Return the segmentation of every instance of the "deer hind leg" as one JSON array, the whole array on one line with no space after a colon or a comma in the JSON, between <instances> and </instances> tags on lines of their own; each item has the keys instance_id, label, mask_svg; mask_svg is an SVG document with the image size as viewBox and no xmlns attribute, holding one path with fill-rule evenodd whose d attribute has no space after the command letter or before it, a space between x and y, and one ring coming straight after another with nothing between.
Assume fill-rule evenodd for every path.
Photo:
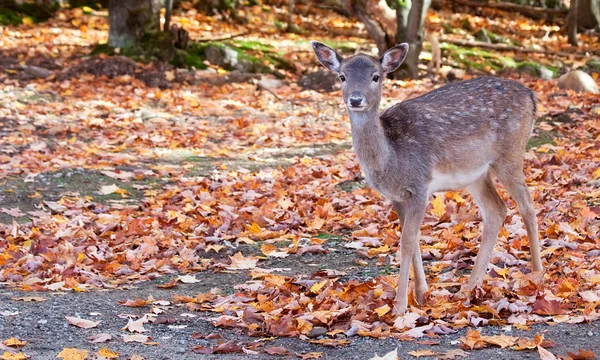
<instances>
[{"instance_id":1,"label":"deer hind leg","mask_svg":"<svg viewBox=\"0 0 600 360\"><path fill-rule=\"evenodd\" d=\"M482 285L485 274L501 228L504 222L507 213L507 209L504 202L498 194L492 180L489 172L467 188L473 196L477 205L479 206L483 219L483 233L479 251L477 255L468 285L470 289Z\"/></svg>"},{"instance_id":2,"label":"deer hind leg","mask_svg":"<svg viewBox=\"0 0 600 360\"><path fill-rule=\"evenodd\" d=\"M421 235L419 230L417 237L417 244L413 255L412 262L415 284L415 298L418 304L423 305L425 302L425 298L428 288L425 275L419 243ZM398 216L402 231L404 231L404 222L406 210L405 209L405 204L400 202L393 202L393 206Z\"/></svg>"},{"instance_id":3,"label":"deer hind leg","mask_svg":"<svg viewBox=\"0 0 600 360\"><path fill-rule=\"evenodd\" d=\"M538 227L536 214L534 208L532 197L528 189L522 169L522 163L517 166L512 166L502 169L497 169L497 177L517 204L519 212L523 218L528 235L531 257L533 271L542 271L542 266L540 245L538 235Z\"/></svg>"},{"instance_id":4,"label":"deer hind leg","mask_svg":"<svg viewBox=\"0 0 600 360\"><path fill-rule=\"evenodd\" d=\"M426 196L416 198L411 198L403 204L403 214L404 219L401 237L401 244L400 253L401 263L397 291L395 299L393 313L399 315L406 312L408 305L408 297L409 273L411 262L416 261L421 262L418 236L421 222L425 213L426 203ZM421 277L424 283L424 273L419 273L419 271L415 271L416 277ZM415 255L418 250L419 256L417 261Z\"/></svg>"}]
</instances>

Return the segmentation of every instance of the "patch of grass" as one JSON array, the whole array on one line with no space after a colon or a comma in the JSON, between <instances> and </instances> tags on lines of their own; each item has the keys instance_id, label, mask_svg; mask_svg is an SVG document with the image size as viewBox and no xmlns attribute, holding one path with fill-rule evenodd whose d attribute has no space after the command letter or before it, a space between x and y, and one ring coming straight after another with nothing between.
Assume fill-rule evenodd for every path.
<instances>
[{"instance_id":1,"label":"patch of grass","mask_svg":"<svg viewBox=\"0 0 600 360\"><path fill-rule=\"evenodd\" d=\"M314 237L318 239L325 240L341 241L342 240L342 236L337 235L333 235L324 233L321 233L315 236Z\"/></svg>"},{"instance_id":2,"label":"patch of grass","mask_svg":"<svg viewBox=\"0 0 600 360\"><path fill-rule=\"evenodd\" d=\"M555 144L554 139L558 133L554 132L543 131L539 130L536 135L531 137L528 142L526 148L528 150L534 148L536 148L545 144Z\"/></svg>"}]
</instances>

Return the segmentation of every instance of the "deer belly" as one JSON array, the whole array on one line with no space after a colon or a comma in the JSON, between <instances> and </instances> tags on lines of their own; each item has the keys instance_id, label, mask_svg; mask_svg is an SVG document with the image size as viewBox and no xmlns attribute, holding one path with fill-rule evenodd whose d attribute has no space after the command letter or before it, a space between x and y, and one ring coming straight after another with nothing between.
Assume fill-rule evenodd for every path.
<instances>
[{"instance_id":1,"label":"deer belly","mask_svg":"<svg viewBox=\"0 0 600 360\"><path fill-rule=\"evenodd\" d=\"M432 179L428 187L428 193L430 194L435 192L457 190L463 189L477 180L489 171L489 164L485 164L484 166L466 171L448 173L444 173L434 170L432 174Z\"/></svg>"}]
</instances>

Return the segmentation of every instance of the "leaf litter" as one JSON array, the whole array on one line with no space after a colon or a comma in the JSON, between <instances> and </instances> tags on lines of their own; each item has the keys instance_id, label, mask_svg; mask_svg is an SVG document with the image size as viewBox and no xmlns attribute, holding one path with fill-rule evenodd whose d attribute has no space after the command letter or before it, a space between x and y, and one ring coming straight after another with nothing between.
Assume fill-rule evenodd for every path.
<instances>
[{"instance_id":1,"label":"leaf litter","mask_svg":"<svg viewBox=\"0 0 600 360\"><path fill-rule=\"evenodd\" d=\"M349 144L348 122L340 106L315 107L335 96L300 90L294 83L277 90L292 104L313 104L309 106L274 103L269 95L257 94L251 84L227 84L217 87L197 83L185 87L175 82L162 92L126 75L107 79L89 74L63 81L39 81L26 88L15 82L2 91L3 100L18 106L0 108L0 115L17 119L17 125L0 140L7 153L0 155L0 175L34 178L45 172L78 168L99 171L112 181L96 187L94 197L65 192L60 198L46 199L42 189L32 223L0 224L0 281L26 291L87 291L105 287L113 288L166 274L178 276L163 287L200 282L200 271L243 271L253 278L230 295L215 291L173 299L193 311L212 311L215 326L242 329L252 335L306 337L314 327L326 328L327 336L310 341L329 346L345 346L352 336L392 337L404 340L448 334L465 327L508 326L523 330L534 323L582 323L599 319L600 213L598 182L600 125L596 96L557 92L556 82L524 78L520 80L536 91L540 100L541 119L535 132L551 131L557 134L552 142L533 147L527 154L526 175L537 206L546 274L529 273L528 246L520 217L505 191L500 194L511 205L484 286L469 298L457 296L455 289L467 281L459 270L470 267L478 248L480 215L466 192L454 192L435 196L423 225L421 246L431 289L426 305L414 308L400 319L390 314L396 281L395 276L381 275L366 279L318 274L283 276L260 267L270 260L330 253L335 241L320 235L333 234L359 257L373 259L381 270L394 263L393 254L398 248L397 222L389 204L371 189L359 187L346 192L338 184L356 179L359 171L355 156L347 147L324 156L296 156L289 164L255 170L222 166L209 174L195 174L193 160L176 167L161 160L171 151L189 149L195 158L259 157L256 148L289 149L316 144ZM470 329L460 346L470 350L489 346L538 351L541 358L553 358L542 337L524 338L502 335L487 336ZM132 196L125 183L167 177L172 181L158 189L146 188L137 206L99 201L101 196L115 196L119 201ZM386 97L403 98L432 90L432 85L422 80L386 87ZM55 19L77 44L105 40L105 20L92 17L88 39L72 36L73 26ZM212 353L254 351L239 344L228 342L209 348ZM26 112L19 100L30 91L51 96L48 100L28 103ZM146 332L147 315L137 320L129 319L124 331ZM52 130L57 142L52 144L30 126L29 120ZM553 115L562 114L574 105L580 112L568 123L553 121ZM3 42L25 48L26 37L18 38L3 28ZM168 113L147 114L149 100L170 108ZM59 358L77 358L88 354L76 349L64 349ZM85 328L99 325L92 321L72 317L69 323ZM150 300L124 300L124 306L142 307L151 305ZM16 218L26 214L20 208L1 208L3 213ZM445 14L428 14L429 25L436 29ZM333 15L325 23L337 26L353 26ZM524 33L544 27L519 21L519 26ZM148 335L124 335L129 341L150 342ZM257 243L261 251L250 255L240 249ZM44 297L17 297L14 301L46 301ZM232 250L234 254L216 258L204 255ZM50 43L60 36L49 32L43 35ZM438 356L464 356L464 349ZM301 67L315 67L313 61L298 61ZM450 17L448 22L465 21L464 15ZM502 20L488 25L503 29ZM584 350L570 356L590 356ZM186 123L185 127L172 126L173 122ZM59 120L46 114L62 114ZM218 116L221 122L206 121Z\"/></svg>"}]
</instances>

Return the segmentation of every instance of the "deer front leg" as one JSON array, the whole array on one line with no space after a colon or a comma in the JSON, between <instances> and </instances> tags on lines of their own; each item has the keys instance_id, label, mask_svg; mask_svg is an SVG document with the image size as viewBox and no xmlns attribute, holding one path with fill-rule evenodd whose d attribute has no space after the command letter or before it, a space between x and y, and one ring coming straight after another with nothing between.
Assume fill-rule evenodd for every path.
<instances>
[{"instance_id":1,"label":"deer front leg","mask_svg":"<svg viewBox=\"0 0 600 360\"><path fill-rule=\"evenodd\" d=\"M425 298L428 288L424 271L419 243L421 236L420 230L417 235L415 251L412 259L412 263L415 280L415 298L418 304L423 305L425 302ZM404 202L393 201L393 206L398 216L400 225L402 229L404 233L404 223L406 211Z\"/></svg>"},{"instance_id":2,"label":"deer front leg","mask_svg":"<svg viewBox=\"0 0 600 360\"><path fill-rule=\"evenodd\" d=\"M408 293L409 273L411 261L416 259L416 252L419 251L419 263L421 262L418 238L421 223L424 216L426 204L426 196L418 198L412 197L403 204L402 208L404 215L404 219L399 250L401 262L398 284L393 313L396 315L405 314L408 304ZM422 264L420 264L420 269L416 269L415 274L419 273L417 277L421 276ZM424 273L422 273L422 279L424 283Z\"/></svg>"}]
</instances>

